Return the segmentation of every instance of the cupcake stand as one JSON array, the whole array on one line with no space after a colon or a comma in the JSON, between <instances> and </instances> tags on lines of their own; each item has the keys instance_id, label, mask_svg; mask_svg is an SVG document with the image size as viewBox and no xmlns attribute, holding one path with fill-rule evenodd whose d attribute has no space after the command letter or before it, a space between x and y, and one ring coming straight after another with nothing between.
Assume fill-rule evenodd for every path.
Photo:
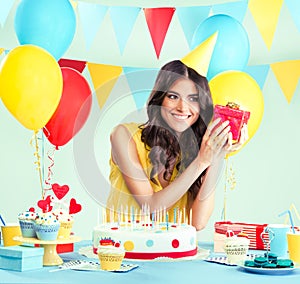
<instances>
[{"instance_id":1,"label":"cupcake stand","mask_svg":"<svg viewBox=\"0 0 300 284\"><path fill-rule=\"evenodd\" d=\"M63 261L59 255L57 253L56 248L57 244L65 244L78 242L82 239L81 238L76 236L70 236L70 238L66 238L58 239L51 241L46 241L40 240L36 238L25 238L21 236L17 236L13 238L15 239L14 240L24 243L31 244L37 244L43 247L44 248L43 265L46 266L55 266L60 265L64 262Z\"/></svg>"}]
</instances>

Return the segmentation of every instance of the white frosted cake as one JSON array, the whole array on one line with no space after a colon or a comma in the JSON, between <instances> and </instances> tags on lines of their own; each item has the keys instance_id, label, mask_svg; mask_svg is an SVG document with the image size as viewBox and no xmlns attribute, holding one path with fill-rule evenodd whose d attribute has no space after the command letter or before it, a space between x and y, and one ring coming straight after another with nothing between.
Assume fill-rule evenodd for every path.
<instances>
[{"instance_id":1,"label":"white frosted cake","mask_svg":"<svg viewBox=\"0 0 300 284\"><path fill-rule=\"evenodd\" d=\"M165 223L145 224L111 223L107 223L96 226L93 231L93 250L96 255L101 240L110 239L120 242L125 251L125 258L132 259L154 259L158 257L162 257L179 258L196 255L197 251L197 244L196 231L194 227L185 223L181 224L169 223Z\"/></svg>"}]
</instances>

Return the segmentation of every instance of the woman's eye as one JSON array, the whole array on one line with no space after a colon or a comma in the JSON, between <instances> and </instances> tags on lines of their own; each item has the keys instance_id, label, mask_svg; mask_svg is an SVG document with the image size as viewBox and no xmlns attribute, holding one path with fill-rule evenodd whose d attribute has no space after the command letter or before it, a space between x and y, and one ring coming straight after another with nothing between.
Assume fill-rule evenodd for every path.
<instances>
[{"instance_id":1,"label":"woman's eye","mask_svg":"<svg viewBox=\"0 0 300 284\"><path fill-rule=\"evenodd\" d=\"M169 99L174 99L172 100L178 99L178 95L172 93L168 93L167 96Z\"/></svg>"},{"instance_id":2,"label":"woman's eye","mask_svg":"<svg viewBox=\"0 0 300 284\"><path fill-rule=\"evenodd\" d=\"M199 97L197 96L192 96L188 99L192 102L198 102L199 101Z\"/></svg>"}]
</instances>

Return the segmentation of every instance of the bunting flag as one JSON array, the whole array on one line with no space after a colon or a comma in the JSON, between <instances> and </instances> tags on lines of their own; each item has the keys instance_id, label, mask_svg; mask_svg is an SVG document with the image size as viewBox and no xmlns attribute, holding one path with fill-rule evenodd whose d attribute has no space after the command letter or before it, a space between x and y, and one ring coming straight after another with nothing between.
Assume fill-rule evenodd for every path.
<instances>
[{"instance_id":1,"label":"bunting flag","mask_svg":"<svg viewBox=\"0 0 300 284\"><path fill-rule=\"evenodd\" d=\"M300 60L288 60L290 61L286 61L270 64L272 70L280 86L282 91L287 99L288 103L290 103L292 99L298 84L300 76Z\"/></svg>"},{"instance_id":2,"label":"bunting flag","mask_svg":"<svg viewBox=\"0 0 300 284\"><path fill-rule=\"evenodd\" d=\"M159 58L160 54L165 38L167 32L174 13L175 12L175 8L144 8L144 12L149 31L150 33L155 50L157 58Z\"/></svg>"},{"instance_id":3,"label":"bunting flag","mask_svg":"<svg viewBox=\"0 0 300 284\"><path fill-rule=\"evenodd\" d=\"M242 23L246 13L248 6L248 0L240 0L240 1L228 3L218 4L212 6L213 15L214 14L225 14L230 16L234 18L241 23Z\"/></svg>"},{"instance_id":4,"label":"bunting flag","mask_svg":"<svg viewBox=\"0 0 300 284\"><path fill-rule=\"evenodd\" d=\"M269 51L271 48L273 39L278 22L280 11L284 0L263 0L265 1L257 0L249 0L248 7L255 21L259 31Z\"/></svg>"},{"instance_id":5,"label":"bunting flag","mask_svg":"<svg viewBox=\"0 0 300 284\"><path fill-rule=\"evenodd\" d=\"M74 69L81 73L82 73L85 68L86 64L86 61L82 61L67 59L63 59L63 58L58 61L60 67L69 67Z\"/></svg>"},{"instance_id":6,"label":"bunting flag","mask_svg":"<svg viewBox=\"0 0 300 284\"><path fill-rule=\"evenodd\" d=\"M292 17L294 22L300 32L300 16L299 18L300 12L300 5L299 0L285 0L285 5L287 6Z\"/></svg>"},{"instance_id":7,"label":"bunting flag","mask_svg":"<svg viewBox=\"0 0 300 284\"><path fill-rule=\"evenodd\" d=\"M180 7L176 8L176 13L180 22L182 28L184 32L185 36L190 48L191 48L191 44L194 33L203 20L204 20L208 17L210 10L210 6L195 6L193 7Z\"/></svg>"},{"instance_id":8,"label":"bunting flag","mask_svg":"<svg viewBox=\"0 0 300 284\"><path fill-rule=\"evenodd\" d=\"M70 2L74 10L76 9L78 4L77 1L73 0L70 0Z\"/></svg>"},{"instance_id":9,"label":"bunting flag","mask_svg":"<svg viewBox=\"0 0 300 284\"><path fill-rule=\"evenodd\" d=\"M122 7L114 6L113 6L109 9L112 22L118 43L121 54L123 53L125 47L134 25L141 8L135 7L128 7L120 6Z\"/></svg>"},{"instance_id":10,"label":"bunting flag","mask_svg":"<svg viewBox=\"0 0 300 284\"><path fill-rule=\"evenodd\" d=\"M4 48L0 48L0 55L4 52Z\"/></svg>"},{"instance_id":11,"label":"bunting flag","mask_svg":"<svg viewBox=\"0 0 300 284\"><path fill-rule=\"evenodd\" d=\"M108 9L108 6L104 6L99 4L93 3L89 3L81 2L82 1L78 2L78 11L80 19L84 32L85 39L86 45L86 50L89 50L92 44L106 13Z\"/></svg>"},{"instance_id":12,"label":"bunting flag","mask_svg":"<svg viewBox=\"0 0 300 284\"><path fill-rule=\"evenodd\" d=\"M96 94L99 106L101 108L103 107L115 84L118 78L122 71L122 67L109 65L98 64L88 63L87 62L88 68L93 84Z\"/></svg>"},{"instance_id":13,"label":"bunting flag","mask_svg":"<svg viewBox=\"0 0 300 284\"><path fill-rule=\"evenodd\" d=\"M250 76L254 78L260 87L262 89L263 89L267 76L269 72L270 67L267 63L266 65L262 65L248 66L245 68L244 72L248 73Z\"/></svg>"},{"instance_id":14,"label":"bunting flag","mask_svg":"<svg viewBox=\"0 0 300 284\"><path fill-rule=\"evenodd\" d=\"M0 25L3 26L4 26L5 23L15 1L16 0L6 0L4 1L0 1Z\"/></svg>"},{"instance_id":15,"label":"bunting flag","mask_svg":"<svg viewBox=\"0 0 300 284\"><path fill-rule=\"evenodd\" d=\"M218 32L215 32L214 34L209 37L199 45L191 52L183 58L182 59L181 61L191 68L192 68L197 71L201 75L206 77L207 75L211 59L217 39Z\"/></svg>"},{"instance_id":16,"label":"bunting flag","mask_svg":"<svg viewBox=\"0 0 300 284\"><path fill-rule=\"evenodd\" d=\"M125 75L137 108L138 110L142 109L145 105L150 93L153 88L159 69L141 68L127 67L123 67L123 71Z\"/></svg>"}]
</instances>

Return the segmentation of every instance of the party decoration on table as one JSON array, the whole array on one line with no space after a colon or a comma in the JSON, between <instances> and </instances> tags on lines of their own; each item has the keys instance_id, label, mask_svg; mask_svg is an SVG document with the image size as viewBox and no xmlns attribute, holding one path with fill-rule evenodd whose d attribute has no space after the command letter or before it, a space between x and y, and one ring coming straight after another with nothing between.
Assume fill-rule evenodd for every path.
<instances>
[{"instance_id":1,"label":"party decoration on table","mask_svg":"<svg viewBox=\"0 0 300 284\"><path fill-rule=\"evenodd\" d=\"M250 241L249 249L256 250L266 250L266 244L262 240L260 236L264 230L267 224L260 224L241 222L222 221L218 222L215 222L214 227L215 228L214 233L214 252L224 252L224 244L226 237L226 231L231 230L236 234L243 233L247 235ZM268 235L267 233L262 236L267 241Z\"/></svg>"},{"instance_id":2,"label":"party decoration on table","mask_svg":"<svg viewBox=\"0 0 300 284\"><path fill-rule=\"evenodd\" d=\"M100 263L95 261L77 260L73 260L66 262L61 265L58 266L58 269L54 269L49 271L50 272L54 272L66 270L72 270L93 271L102 271L101 266L100 268ZM134 269L139 267L139 265L131 263L122 263L119 269L110 271L111 272L116 272L114 273L123 272L128 272Z\"/></svg>"},{"instance_id":3,"label":"party decoration on table","mask_svg":"<svg viewBox=\"0 0 300 284\"><path fill-rule=\"evenodd\" d=\"M81 211L82 207L81 205L77 203L75 198L71 198L69 208L69 214L75 214Z\"/></svg>"},{"instance_id":4,"label":"party decoration on table","mask_svg":"<svg viewBox=\"0 0 300 284\"><path fill-rule=\"evenodd\" d=\"M218 14L208 18L201 23L194 34L192 42L192 48L194 48L218 31L218 38L213 51L207 75L208 80L210 80L215 76L223 71L234 70L243 71L246 66L247 65L250 53L250 48L248 36L242 24L232 17L228 15Z\"/></svg>"},{"instance_id":5,"label":"party decoration on table","mask_svg":"<svg viewBox=\"0 0 300 284\"><path fill-rule=\"evenodd\" d=\"M214 256L210 256L203 260L205 260L205 261L219 264L231 266L237 266L237 264L229 262L227 256L221 255L218 255ZM257 258L257 254L247 254L246 256L246 260L253 260L256 256Z\"/></svg>"},{"instance_id":6,"label":"party decoration on table","mask_svg":"<svg viewBox=\"0 0 300 284\"><path fill-rule=\"evenodd\" d=\"M244 72L238 71L226 71L219 74L212 79L209 83L212 95L214 105L220 105L224 106L229 102L233 102L239 105L241 110L250 112L251 116L247 124L248 128L248 133L249 137L248 139L242 148L249 142L254 135L258 128L261 122L263 116L264 110L264 101L262 92L258 84L251 76ZM235 154L241 150L235 151L226 156L231 156Z\"/></svg>"},{"instance_id":7,"label":"party decoration on table","mask_svg":"<svg viewBox=\"0 0 300 284\"><path fill-rule=\"evenodd\" d=\"M40 209L42 209L42 212L47 213L45 212L50 212L52 210L53 206L51 204L51 196L48 195L46 198L38 201L37 204Z\"/></svg>"},{"instance_id":8,"label":"party decoration on table","mask_svg":"<svg viewBox=\"0 0 300 284\"><path fill-rule=\"evenodd\" d=\"M195 70L201 75L206 77L208 72L209 64L210 66L211 57L213 53L215 45L217 40L218 32L215 32L215 33L202 42L201 44L191 51L191 52L181 59L182 62L191 68Z\"/></svg>"},{"instance_id":9,"label":"party decoration on table","mask_svg":"<svg viewBox=\"0 0 300 284\"><path fill-rule=\"evenodd\" d=\"M78 133L85 123L90 113L92 101L92 92L86 79L78 71L68 67L61 67L61 69L63 80L63 87L61 99L58 106L53 115L44 127L43 131L48 140L57 148L66 144Z\"/></svg>"},{"instance_id":10,"label":"party decoration on table","mask_svg":"<svg viewBox=\"0 0 300 284\"><path fill-rule=\"evenodd\" d=\"M75 34L76 28L76 16L73 8L69 0L42 0L38 1L22 0L19 4L17 8L14 20L14 27L18 40L21 45L28 44L32 44L43 48L55 57L56 60L59 60L69 47Z\"/></svg>"},{"instance_id":11,"label":"party decoration on table","mask_svg":"<svg viewBox=\"0 0 300 284\"><path fill-rule=\"evenodd\" d=\"M243 233L241 233L235 234L232 230L228 230L225 235L226 235L225 241L224 244L224 250L226 254L228 262L228 263L239 264L243 263L246 258L249 248L250 241L247 235Z\"/></svg>"},{"instance_id":12,"label":"party decoration on table","mask_svg":"<svg viewBox=\"0 0 300 284\"><path fill-rule=\"evenodd\" d=\"M63 80L60 68L55 59L46 51L38 46L30 45L23 45L15 48L9 52L2 62L0 73L0 96L5 106L14 117L25 127L32 130L37 131L46 125L56 109L59 103L61 97Z\"/></svg>"},{"instance_id":13,"label":"party decoration on table","mask_svg":"<svg viewBox=\"0 0 300 284\"><path fill-rule=\"evenodd\" d=\"M68 185L64 185L60 186L60 185L56 183L52 185L52 189L55 196L60 200L69 192L69 187Z\"/></svg>"}]
</instances>

